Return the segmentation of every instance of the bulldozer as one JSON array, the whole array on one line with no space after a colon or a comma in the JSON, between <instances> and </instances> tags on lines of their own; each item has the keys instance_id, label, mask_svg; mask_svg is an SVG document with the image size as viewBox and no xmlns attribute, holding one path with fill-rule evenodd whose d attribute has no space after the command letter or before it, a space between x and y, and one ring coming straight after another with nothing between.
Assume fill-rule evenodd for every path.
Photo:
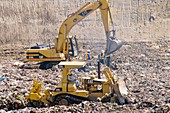
<instances>
[{"instance_id":1,"label":"bulldozer","mask_svg":"<svg viewBox=\"0 0 170 113\"><path fill-rule=\"evenodd\" d=\"M72 56L77 56L79 52L78 44L76 38L72 37L74 36L69 36L69 33L73 26L74 26L79 22L98 9L100 9L101 15L106 36L106 46L105 55L107 56L117 50L122 46L122 41L119 40L115 38L115 30L113 26L113 20L112 18L110 9L108 4L108 0L99 0L90 5L90 2L86 3L83 7L78 10L70 15L69 15L67 19L63 21L62 25L60 27L58 34L55 38L54 45L55 43L54 47L44 44L31 47L30 49L27 49L26 54L26 61L31 62L40 62L40 68L45 69L51 68L52 66L52 64L58 64L58 62L63 61L65 61L70 51L73 53ZM110 22L112 27L110 30ZM75 43L73 43L73 39L75 39Z\"/></svg>"},{"instance_id":2,"label":"bulldozer","mask_svg":"<svg viewBox=\"0 0 170 113\"><path fill-rule=\"evenodd\" d=\"M78 61L71 61L65 62L67 61L61 61L58 66L62 71L62 78L61 82L57 85L55 89L47 89L43 92L41 91L42 85L43 83L36 80L34 80L33 85L34 86L30 89L30 93L25 96L28 101L29 101L29 105L39 107L46 105L68 105L76 103L79 103L86 100L89 101L113 102L117 102L119 104L124 104L128 102L127 98L126 97L128 93L128 91L125 83L123 78L118 78L120 79L116 80L112 73L112 72L109 67L105 67L103 71L102 72L105 76L105 78L100 78L93 76L90 75L86 77L82 77L78 82L78 79L73 79L75 75L74 74L71 70L71 69L75 69L84 67L86 64L86 62ZM72 76L72 80L70 80L70 76Z\"/></svg>"}]
</instances>

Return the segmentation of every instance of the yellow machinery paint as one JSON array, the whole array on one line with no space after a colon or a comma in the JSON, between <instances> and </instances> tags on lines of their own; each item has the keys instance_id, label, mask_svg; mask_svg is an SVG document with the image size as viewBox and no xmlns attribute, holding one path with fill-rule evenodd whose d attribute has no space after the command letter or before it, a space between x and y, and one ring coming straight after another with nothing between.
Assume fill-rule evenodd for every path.
<instances>
[{"instance_id":1,"label":"yellow machinery paint","mask_svg":"<svg viewBox=\"0 0 170 113\"><path fill-rule=\"evenodd\" d=\"M68 35L73 26L89 15L93 12L98 9L100 9L101 14L105 31L106 37L106 50L105 55L108 55L117 50L122 46L122 42L119 40L115 39L114 35L115 33L115 32L114 28L110 29L110 19L113 28L113 23L108 2L107 0L100 0L98 1L97 1L92 4L89 2L86 4L81 8L66 19L62 24L59 30L58 36L56 37L55 38L54 44L55 44L54 48L52 48L48 46L43 48L33 49L28 49L26 53L27 59L27 61L37 61L41 62L58 61L66 60L69 51L73 51L73 57L74 56L78 55L74 53L79 53L74 51L79 51L78 50L78 46L76 42L76 50L72 48L71 49L69 48L72 41L70 40L74 38ZM111 34L113 31L113 36L111 36ZM75 45L73 44L71 45L71 46ZM36 47L40 47L42 46L38 46ZM110 38L112 37L113 39ZM33 56L34 55L36 56Z\"/></svg>"},{"instance_id":2,"label":"yellow machinery paint","mask_svg":"<svg viewBox=\"0 0 170 113\"><path fill-rule=\"evenodd\" d=\"M50 90L50 89L45 90L45 92L41 92L42 82L38 83L38 81L36 80L34 81L33 86L30 90L30 94L26 95L26 99L30 100L30 102L43 102L41 103L52 105L56 103L58 104L62 104L61 103L66 105L70 104L75 100L81 100L79 101L88 100L97 101L98 97L99 99L100 97L103 102L108 101L108 102L113 101L117 100L115 99L124 100L120 102L121 104L125 103L126 99L125 100L125 95L127 95L127 90L124 81L123 82L122 80L120 85L115 79L109 68L107 66L103 71L103 75L104 73L107 79L99 79L89 75L89 77L83 77L81 81L82 81L82 87L80 90L77 86L76 88L75 82L69 82L68 79L68 75L73 74L69 69L78 68L84 67L86 63L84 62L73 61L69 62L60 62L59 64L59 68L60 68L63 70L62 75L62 79L61 83L57 86L56 86L55 90L51 91ZM71 99L73 99L74 100L70 102Z\"/></svg>"}]
</instances>

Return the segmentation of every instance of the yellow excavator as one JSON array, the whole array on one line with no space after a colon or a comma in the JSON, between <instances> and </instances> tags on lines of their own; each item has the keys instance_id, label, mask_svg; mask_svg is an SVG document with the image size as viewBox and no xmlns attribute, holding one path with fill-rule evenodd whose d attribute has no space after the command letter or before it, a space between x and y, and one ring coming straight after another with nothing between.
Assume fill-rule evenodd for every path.
<instances>
[{"instance_id":1,"label":"yellow excavator","mask_svg":"<svg viewBox=\"0 0 170 113\"><path fill-rule=\"evenodd\" d=\"M128 103L128 101L127 97L128 91L126 87L126 85L123 78L118 78L120 79L116 80L111 71L109 67L105 67L104 71L103 69L103 74L105 75L105 79L98 78L94 76L82 77L80 81L79 81L75 78L73 78L75 75L69 70L71 69L84 67L86 64L85 62L73 61L67 62L63 62L63 61L58 64L59 68L63 70L62 74L62 78L61 82L57 85L55 89L51 90L52 89L47 89L43 92L41 92L42 85L43 83L36 80L34 80L33 86L30 90L30 93L25 96L26 98L29 102L29 106L40 107L44 106L45 105L49 105L49 106L58 104L59 105L68 105L76 103L79 103L86 100L91 101L112 102L116 102L119 104L124 104ZM69 76L73 76L72 77L72 80L71 80Z\"/></svg>"},{"instance_id":2,"label":"yellow excavator","mask_svg":"<svg viewBox=\"0 0 170 113\"><path fill-rule=\"evenodd\" d=\"M77 11L68 17L62 24L59 30L58 36L56 37L55 38L55 47L50 47L49 45L45 44L34 46L32 47L26 51L26 55L27 61L32 62L42 62L40 67L45 68L51 67L52 65L50 64L57 62L66 60L67 56L70 50L72 52L72 56L76 56L78 52L78 46L76 38L68 35L73 26L75 25L83 19L93 12L98 9L100 9L101 14L103 22L106 35L106 48L105 55L107 56L113 52L117 50L122 46L122 42L114 37L115 33L114 27L110 31L110 23L112 24L112 28L113 27L113 23L110 10L108 4L107 0L100 0L96 2L95 2L92 4L89 2ZM75 40L76 41L72 41L73 37Z\"/></svg>"}]
</instances>

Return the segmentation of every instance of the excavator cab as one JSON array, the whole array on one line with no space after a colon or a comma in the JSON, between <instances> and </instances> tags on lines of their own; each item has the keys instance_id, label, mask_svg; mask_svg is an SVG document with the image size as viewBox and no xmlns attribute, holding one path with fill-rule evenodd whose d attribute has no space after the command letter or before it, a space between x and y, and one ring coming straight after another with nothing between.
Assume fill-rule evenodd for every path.
<instances>
[{"instance_id":1,"label":"excavator cab","mask_svg":"<svg viewBox=\"0 0 170 113\"><path fill-rule=\"evenodd\" d=\"M72 55L70 56L77 56L79 54L79 50L77 41L76 34L73 38L69 38L70 43L70 47L69 52L72 52Z\"/></svg>"}]
</instances>

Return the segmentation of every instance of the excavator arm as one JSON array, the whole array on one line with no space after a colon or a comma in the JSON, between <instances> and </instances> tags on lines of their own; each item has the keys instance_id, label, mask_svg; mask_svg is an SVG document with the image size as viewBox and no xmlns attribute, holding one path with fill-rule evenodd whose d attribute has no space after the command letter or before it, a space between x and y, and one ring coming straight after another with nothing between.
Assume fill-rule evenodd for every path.
<instances>
[{"instance_id":1,"label":"excavator arm","mask_svg":"<svg viewBox=\"0 0 170 113\"><path fill-rule=\"evenodd\" d=\"M63 43L64 44L63 42L65 41L68 34L73 26L75 25L90 14L94 11L100 7L100 2L97 2L89 6L87 6L91 3L89 2L86 4L80 9L76 12L74 13L63 22L59 30L58 38L56 40L56 49L58 52L62 52L63 50L63 53L65 48L62 47L64 47Z\"/></svg>"},{"instance_id":2,"label":"excavator arm","mask_svg":"<svg viewBox=\"0 0 170 113\"><path fill-rule=\"evenodd\" d=\"M100 0L90 5L90 2L89 2L86 4L76 12L74 13L63 22L59 30L59 33L55 43L55 48L57 52L64 52L62 53L67 54L67 53L64 43L65 45L64 41L68 38L65 38L69 35L68 34L73 26L75 25L90 14L99 8L100 8L102 18L107 39L106 50L106 55L111 53L116 50L120 48L122 44L119 40L119 42L116 40L111 41L110 38L110 24L109 26L111 16L110 13L110 11L107 0ZM114 42L114 46L113 44Z\"/></svg>"}]
</instances>

